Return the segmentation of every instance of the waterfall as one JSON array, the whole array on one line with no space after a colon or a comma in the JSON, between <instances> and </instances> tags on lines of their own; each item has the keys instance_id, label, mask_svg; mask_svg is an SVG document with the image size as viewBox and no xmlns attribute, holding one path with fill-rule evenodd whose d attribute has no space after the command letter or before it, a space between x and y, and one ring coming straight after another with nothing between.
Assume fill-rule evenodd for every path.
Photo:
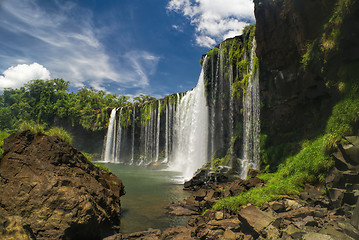
<instances>
[{"instance_id":1,"label":"waterfall","mask_svg":"<svg viewBox=\"0 0 359 240\"><path fill-rule=\"evenodd\" d=\"M208 162L214 167L212 156L221 160L215 163L232 166L231 161L240 158L239 175L244 179L249 168L258 169L260 157L259 150L260 123L259 116L259 76L255 53L257 43L253 39L253 46L250 53L244 53L242 59L244 63L250 62L248 69L244 69L231 61L227 53L231 47L229 44L224 44L213 50L209 57L205 57L202 70L196 87L188 92L174 94L160 100L147 102L119 109L113 109L110 116L103 154L102 161L128 164L145 165L155 162L166 163L169 169L182 172L183 177L187 180L193 176L194 172ZM244 77L248 76L248 82L244 81ZM242 129L242 137L237 136ZM241 94L243 90L245 93L242 100ZM162 164L153 164L157 167ZM242 125L238 122L243 120Z\"/></svg>"},{"instance_id":2,"label":"waterfall","mask_svg":"<svg viewBox=\"0 0 359 240\"><path fill-rule=\"evenodd\" d=\"M255 69L255 57L256 43L254 38L253 41L253 46L251 50L250 63L250 69L251 77L249 78L243 105L243 152L241 166L241 173L240 171L241 178L246 178L248 170L251 168L255 169L259 169L260 154L259 156L260 148L259 140L260 134L260 109L259 86L259 78L258 69L259 68Z\"/></svg>"},{"instance_id":3,"label":"waterfall","mask_svg":"<svg viewBox=\"0 0 359 240\"><path fill-rule=\"evenodd\" d=\"M169 109L168 105L170 104L166 103L165 110L166 115L164 116L166 116L165 129L165 157L164 162L167 163L169 159L168 156L169 158L169 122L170 124L169 119Z\"/></svg>"},{"instance_id":4,"label":"waterfall","mask_svg":"<svg viewBox=\"0 0 359 240\"><path fill-rule=\"evenodd\" d=\"M228 117L229 123L229 127L230 147L231 151L230 154L233 155L233 143L232 139L234 135L234 131L233 133L234 127L234 109L233 111L234 106L233 89L232 90L233 78L233 68L231 64L230 68L229 83L229 93L230 98L229 105L229 119Z\"/></svg>"},{"instance_id":5,"label":"waterfall","mask_svg":"<svg viewBox=\"0 0 359 240\"><path fill-rule=\"evenodd\" d=\"M191 178L196 170L203 166L208 161L208 109L206 101L204 82L204 71L202 69L197 86L192 90L188 92L179 100L174 121L174 138L172 154L173 159L170 165L170 169L182 172L182 175L186 181Z\"/></svg>"},{"instance_id":6,"label":"waterfall","mask_svg":"<svg viewBox=\"0 0 359 240\"><path fill-rule=\"evenodd\" d=\"M131 152L131 163L132 165L134 161L135 143L135 120L136 108L135 105L133 109L132 124L132 137Z\"/></svg>"},{"instance_id":7,"label":"waterfall","mask_svg":"<svg viewBox=\"0 0 359 240\"><path fill-rule=\"evenodd\" d=\"M116 123L117 123L116 119L116 115L117 109L115 108L113 109L112 109L108 126L108 130L106 136L105 144L104 149L104 153L102 159L105 162L115 162L115 158L116 138Z\"/></svg>"},{"instance_id":8,"label":"waterfall","mask_svg":"<svg viewBox=\"0 0 359 240\"><path fill-rule=\"evenodd\" d=\"M160 138L160 108L161 104L159 100L158 102L157 117L157 122L156 135L157 133L156 138L156 162L157 162L159 158L159 154Z\"/></svg>"},{"instance_id":9,"label":"waterfall","mask_svg":"<svg viewBox=\"0 0 359 240\"><path fill-rule=\"evenodd\" d=\"M117 131L116 136L113 136L117 139L115 139L116 143L115 154L114 153L116 162L119 162L120 164L120 154L121 146L122 132L121 121L123 108L120 108L118 124L117 125Z\"/></svg>"}]
</instances>

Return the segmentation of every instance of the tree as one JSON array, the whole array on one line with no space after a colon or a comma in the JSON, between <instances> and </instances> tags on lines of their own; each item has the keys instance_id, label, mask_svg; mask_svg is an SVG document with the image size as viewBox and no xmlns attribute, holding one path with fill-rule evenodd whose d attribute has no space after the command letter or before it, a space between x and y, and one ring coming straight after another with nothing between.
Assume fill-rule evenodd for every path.
<instances>
[{"instance_id":1,"label":"tree","mask_svg":"<svg viewBox=\"0 0 359 240\"><path fill-rule=\"evenodd\" d=\"M150 101L155 100L157 99L149 95L140 94L139 96L135 97L134 98L134 102L141 103L147 102Z\"/></svg>"}]
</instances>

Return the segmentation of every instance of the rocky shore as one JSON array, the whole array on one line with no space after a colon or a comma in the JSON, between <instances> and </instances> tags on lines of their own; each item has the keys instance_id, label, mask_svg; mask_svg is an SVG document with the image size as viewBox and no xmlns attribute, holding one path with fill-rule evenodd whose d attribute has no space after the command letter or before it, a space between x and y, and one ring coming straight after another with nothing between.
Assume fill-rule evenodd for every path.
<instances>
[{"instance_id":1,"label":"rocky shore","mask_svg":"<svg viewBox=\"0 0 359 240\"><path fill-rule=\"evenodd\" d=\"M34 134L29 131L15 133L5 140L4 147L4 155L0 162L0 239L101 239L117 232L120 221L120 197L126 193L122 182L114 175L95 166L82 155L79 151L57 138L40 134Z\"/></svg>"},{"instance_id":2,"label":"rocky shore","mask_svg":"<svg viewBox=\"0 0 359 240\"><path fill-rule=\"evenodd\" d=\"M171 203L168 207L168 214L180 216L190 216L187 225L163 230L155 229L128 234L117 234L104 239L107 240L130 239L283 239L328 240L334 239L347 240L359 239L359 173L358 168L359 164L356 160L359 145L354 137L348 137L350 143L344 146L340 145L337 152L332 155L336 161L335 166L328 175L325 184L316 186L306 185L303 192L298 195L284 196L279 200L265 203L261 207L250 205L242 206L239 211L232 212L210 210L217 201L224 197L234 196L255 187L261 187L267 183L257 177L258 171L250 170L248 180L236 179L232 181L226 181L226 177L220 178L224 183L209 183L209 181L202 181L201 177L193 179L184 185L192 192L191 196L181 201Z\"/></svg>"}]
</instances>

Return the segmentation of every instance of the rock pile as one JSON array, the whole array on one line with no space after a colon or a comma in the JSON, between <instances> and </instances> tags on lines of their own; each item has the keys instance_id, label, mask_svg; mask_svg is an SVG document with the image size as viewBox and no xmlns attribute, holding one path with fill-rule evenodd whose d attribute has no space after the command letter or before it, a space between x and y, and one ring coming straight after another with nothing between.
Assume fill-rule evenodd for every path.
<instances>
[{"instance_id":1,"label":"rock pile","mask_svg":"<svg viewBox=\"0 0 359 240\"><path fill-rule=\"evenodd\" d=\"M344 138L348 144L338 144L338 151L333 154L333 157L335 161L335 167L331 171L326 180L327 184L329 188L329 197L331 201L332 206L340 209L338 210L343 212L348 216L346 217L351 217L354 209L358 200L359 194L359 136L349 136Z\"/></svg>"},{"instance_id":2,"label":"rock pile","mask_svg":"<svg viewBox=\"0 0 359 240\"><path fill-rule=\"evenodd\" d=\"M359 219L356 217L348 218L347 213L339 210L341 208L333 208L331 202L330 198L322 194L322 189L318 187L307 185L302 193L296 196L285 196L279 200L263 204L260 208L252 205L243 206L239 211L235 212L217 211L209 210L220 198L224 197L233 196L252 188L261 186L265 183L254 174L251 174L251 178L245 180L239 179L229 183L216 184L204 186L197 190L193 191L193 195L181 201L172 203L168 208L170 214L190 216L187 226L167 229L163 231L151 229L146 231L129 234L118 234L105 239L107 240L128 239L289 239L305 239L309 240L328 239L339 239L348 240L359 239L359 231L353 226L357 226ZM359 202L355 211L359 213ZM352 216L357 216L356 213Z\"/></svg>"},{"instance_id":3,"label":"rock pile","mask_svg":"<svg viewBox=\"0 0 359 240\"><path fill-rule=\"evenodd\" d=\"M35 135L28 131L13 134L4 142L4 156L0 161L0 239L100 239L115 233L115 227L120 225L120 196L125 194L124 187L121 181L115 176L98 168L90 162L77 150L57 138L43 135Z\"/></svg>"}]
</instances>

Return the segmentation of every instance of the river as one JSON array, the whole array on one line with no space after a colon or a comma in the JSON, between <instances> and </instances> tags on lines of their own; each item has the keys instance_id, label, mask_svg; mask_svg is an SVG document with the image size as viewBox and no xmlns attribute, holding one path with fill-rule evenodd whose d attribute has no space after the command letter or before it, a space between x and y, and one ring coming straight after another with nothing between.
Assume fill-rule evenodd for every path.
<instances>
[{"instance_id":1,"label":"river","mask_svg":"<svg viewBox=\"0 0 359 240\"><path fill-rule=\"evenodd\" d=\"M183 184L178 184L178 180L180 177L180 173L171 171L167 171L149 170L143 167L106 163L100 163L100 164L109 168L112 173L113 173L121 179L125 185L126 195L121 197L121 206L122 210L120 232L123 233L128 233L146 230L149 228L164 230L163 229L180 225L185 225L189 217L183 217L169 216L165 208L170 202L181 200L189 195L189 193L183 190Z\"/></svg>"}]
</instances>

